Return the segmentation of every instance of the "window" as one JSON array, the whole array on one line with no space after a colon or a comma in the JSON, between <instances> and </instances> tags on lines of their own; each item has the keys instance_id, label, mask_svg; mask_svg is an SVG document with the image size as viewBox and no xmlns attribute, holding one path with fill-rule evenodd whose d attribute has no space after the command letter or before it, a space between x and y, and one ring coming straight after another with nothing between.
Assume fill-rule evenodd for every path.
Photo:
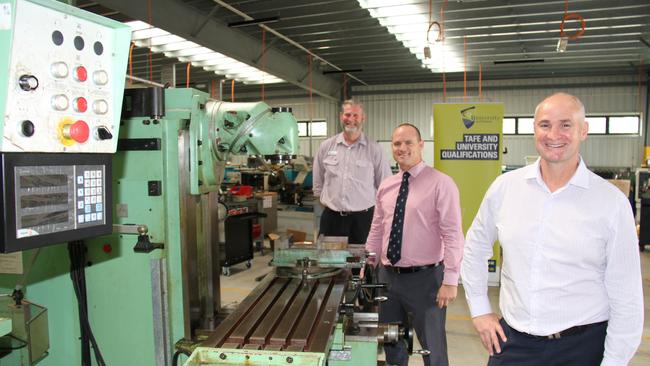
<instances>
[{"instance_id":1,"label":"window","mask_svg":"<svg viewBox=\"0 0 650 366\"><path fill-rule=\"evenodd\" d=\"M516 118L503 118L503 134L515 134L516 132Z\"/></svg>"},{"instance_id":2,"label":"window","mask_svg":"<svg viewBox=\"0 0 650 366\"><path fill-rule=\"evenodd\" d=\"M640 116L636 115L622 115L616 116L600 115L598 116L586 116L589 126L589 134L605 135L610 134L631 134L636 135L640 134ZM521 135L534 134L534 117L503 117L503 134L510 135Z\"/></svg>"},{"instance_id":3,"label":"window","mask_svg":"<svg viewBox=\"0 0 650 366\"><path fill-rule=\"evenodd\" d=\"M533 134L534 132L534 118L525 117L521 117L519 118L518 119L517 134Z\"/></svg>"},{"instance_id":4,"label":"window","mask_svg":"<svg viewBox=\"0 0 650 366\"><path fill-rule=\"evenodd\" d=\"M324 121L313 121L311 124L311 136L318 137L327 136L327 123Z\"/></svg>"},{"instance_id":5,"label":"window","mask_svg":"<svg viewBox=\"0 0 650 366\"><path fill-rule=\"evenodd\" d=\"M298 136L301 137L307 137L308 135L308 122L298 122Z\"/></svg>"},{"instance_id":6,"label":"window","mask_svg":"<svg viewBox=\"0 0 650 366\"><path fill-rule=\"evenodd\" d=\"M606 134L607 132L607 117L586 117L586 119L589 125L589 128L588 133L591 134Z\"/></svg>"},{"instance_id":7,"label":"window","mask_svg":"<svg viewBox=\"0 0 650 366\"><path fill-rule=\"evenodd\" d=\"M308 136L316 137L320 137L327 136L327 122L323 120L315 120L313 121L298 121L298 129L299 137L310 137Z\"/></svg>"},{"instance_id":8,"label":"window","mask_svg":"<svg viewBox=\"0 0 650 366\"><path fill-rule=\"evenodd\" d=\"M608 124L610 134L639 134L639 123L640 119L639 116L610 116L609 119L609 126Z\"/></svg>"}]
</instances>

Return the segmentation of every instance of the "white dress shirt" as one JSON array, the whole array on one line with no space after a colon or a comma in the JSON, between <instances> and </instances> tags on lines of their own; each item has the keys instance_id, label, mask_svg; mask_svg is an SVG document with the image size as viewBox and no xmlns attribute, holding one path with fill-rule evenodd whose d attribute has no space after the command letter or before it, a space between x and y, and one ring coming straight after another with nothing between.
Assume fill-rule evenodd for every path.
<instances>
[{"instance_id":1,"label":"white dress shirt","mask_svg":"<svg viewBox=\"0 0 650 366\"><path fill-rule=\"evenodd\" d=\"M548 335L576 326L609 320L602 365L626 365L633 356L640 342L643 329L643 299L638 242L633 215L628 199L614 186L587 169L582 159L572 179L563 187L551 193L540 176L539 159L535 164L504 174L496 179L489 189L467 234L461 275L472 317L492 313L487 294L487 261L492 255L492 244L498 239L503 249L502 282L500 292L500 308L507 323L518 331L541 336Z\"/></svg>"}]
</instances>

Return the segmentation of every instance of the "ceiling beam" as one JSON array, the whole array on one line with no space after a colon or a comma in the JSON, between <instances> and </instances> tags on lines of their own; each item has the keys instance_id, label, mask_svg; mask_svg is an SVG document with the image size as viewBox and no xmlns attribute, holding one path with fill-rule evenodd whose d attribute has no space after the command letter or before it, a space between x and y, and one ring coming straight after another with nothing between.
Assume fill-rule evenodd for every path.
<instances>
[{"instance_id":1,"label":"ceiling beam","mask_svg":"<svg viewBox=\"0 0 650 366\"><path fill-rule=\"evenodd\" d=\"M205 22L205 14L176 0L156 0L153 4L152 25L189 40L200 44L251 66L261 69L261 63L253 61L259 56L261 49L261 42L239 30L229 28L213 19L209 20L197 35L191 36L197 25ZM315 70L312 74L312 81L311 86L304 80L300 80L301 76L309 72L308 66L305 60L298 60L275 49L268 49L265 55L265 71L299 87L329 99L338 102L342 83L336 79L323 75ZM147 22L150 17L147 11L146 3L129 0L96 0L99 4L134 18Z\"/></svg>"}]
</instances>

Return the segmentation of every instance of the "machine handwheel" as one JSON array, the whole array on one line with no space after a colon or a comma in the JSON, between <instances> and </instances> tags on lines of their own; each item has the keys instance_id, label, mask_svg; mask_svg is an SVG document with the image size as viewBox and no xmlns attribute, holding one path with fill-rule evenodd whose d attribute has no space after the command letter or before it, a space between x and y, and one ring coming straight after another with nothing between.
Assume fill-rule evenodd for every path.
<instances>
[{"instance_id":1,"label":"machine handwheel","mask_svg":"<svg viewBox=\"0 0 650 366\"><path fill-rule=\"evenodd\" d=\"M247 261L245 265L246 265L247 268L251 268L252 264L251 261Z\"/></svg>"},{"instance_id":2,"label":"machine handwheel","mask_svg":"<svg viewBox=\"0 0 650 366\"><path fill-rule=\"evenodd\" d=\"M222 274L225 276L230 276L230 267L222 267Z\"/></svg>"}]
</instances>

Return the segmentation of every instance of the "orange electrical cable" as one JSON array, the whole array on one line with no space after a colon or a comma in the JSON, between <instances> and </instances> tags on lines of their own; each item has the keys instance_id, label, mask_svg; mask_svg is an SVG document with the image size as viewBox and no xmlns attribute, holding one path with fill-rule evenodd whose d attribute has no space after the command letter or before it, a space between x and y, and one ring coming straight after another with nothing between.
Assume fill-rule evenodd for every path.
<instances>
[{"instance_id":1,"label":"orange electrical cable","mask_svg":"<svg viewBox=\"0 0 650 366\"><path fill-rule=\"evenodd\" d=\"M132 55L135 44L133 43L131 43L129 53L129 83L131 86L133 82L132 77L133 79L133 68Z\"/></svg>"},{"instance_id":2,"label":"orange electrical cable","mask_svg":"<svg viewBox=\"0 0 650 366\"><path fill-rule=\"evenodd\" d=\"M576 13L568 13L568 0L565 0L565 8L563 17L560 26L560 36L568 39L569 40L575 40L581 37L585 32L586 27L586 23L584 19L580 14ZM564 30L566 22L571 20L576 20L580 22L581 29L576 32L576 33L571 35L567 35Z\"/></svg>"},{"instance_id":3,"label":"orange electrical cable","mask_svg":"<svg viewBox=\"0 0 650 366\"><path fill-rule=\"evenodd\" d=\"M261 61L262 71L264 72L266 71L265 64L265 58L266 36L266 29L262 27L262 57ZM265 77L264 73L262 78L261 93L261 98L263 102L265 99Z\"/></svg>"},{"instance_id":4,"label":"orange electrical cable","mask_svg":"<svg viewBox=\"0 0 650 366\"><path fill-rule=\"evenodd\" d=\"M186 88L189 88L190 82L190 71L191 63L188 63L186 67Z\"/></svg>"},{"instance_id":5,"label":"orange electrical cable","mask_svg":"<svg viewBox=\"0 0 650 366\"><path fill-rule=\"evenodd\" d=\"M641 99L642 93L642 86L643 66L644 63L642 58L640 55L639 59L638 74L638 89L637 93L638 97L637 106L639 114L640 115L641 115L642 105L642 97Z\"/></svg>"},{"instance_id":6,"label":"orange electrical cable","mask_svg":"<svg viewBox=\"0 0 650 366\"><path fill-rule=\"evenodd\" d=\"M445 38L444 31L445 33L444 16L444 11L447 4L446 0L440 10L441 26L440 32L442 45L442 66L443 88L443 102L446 102L446 83L445 60Z\"/></svg>"},{"instance_id":7,"label":"orange electrical cable","mask_svg":"<svg viewBox=\"0 0 650 366\"><path fill-rule=\"evenodd\" d=\"M483 64L479 63L479 83L478 87L479 93L479 101L482 102L482 65Z\"/></svg>"},{"instance_id":8,"label":"orange electrical cable","mask_svg":"<svg viewBox=\"0 0 650 366\"><path fill-rule=\"evenodd\" d=\"M210 94L211 98L215 99L216 93L216 83L215 79L212 79L211 81L211 85Z\"/></svg>"},{"instance_id":9,"label":"orange electrical cable","mask_svg":"<svg viewBox=\"0 0 650 366\"><path fill-rule=\"evenodd\" d=\"M231 80L231 102L234 102L235 100L235 79Z\"/></svg>"},{"instance_id":10,"label":"orange electrical cable","mask_svg":"<svg viewBox=\"0 0 650 366\"><path fill-rule=\"evenodd\" d=\"M463 98L464 96L464 100L467 100L467 51L467 46L466 37L465 35L463 39L464 47L464 70L463 74L464 78L464 83L463 87L464 93Z\"/></svg>"},{"instance_id":11,"label":"orange electrical cable","mask_svg":"<svg viewBox=\"0 0 650 366\"><path fill-rule=\"evenodd\" d=\"M149 80L153 82L153 67L152 52L150 47L149 49L148 56L149 76ZM147 0L147 5L148 21L149 25L153 26L153 23L152 0Z\"/></svg>"},{"instance_id":12,"label":"orange electrical cable","mask_svg":"<svg viewBox=\"0 0 650 366\"><path fill-rule=\"evenodd\" d=\"M308 63L309 71L308 69L309 97L309 119L311 123L313 120L313 104L312 75L312 66L313 58L311 53L309 54L308 55Z\"/></svg>"}]
</instances>

